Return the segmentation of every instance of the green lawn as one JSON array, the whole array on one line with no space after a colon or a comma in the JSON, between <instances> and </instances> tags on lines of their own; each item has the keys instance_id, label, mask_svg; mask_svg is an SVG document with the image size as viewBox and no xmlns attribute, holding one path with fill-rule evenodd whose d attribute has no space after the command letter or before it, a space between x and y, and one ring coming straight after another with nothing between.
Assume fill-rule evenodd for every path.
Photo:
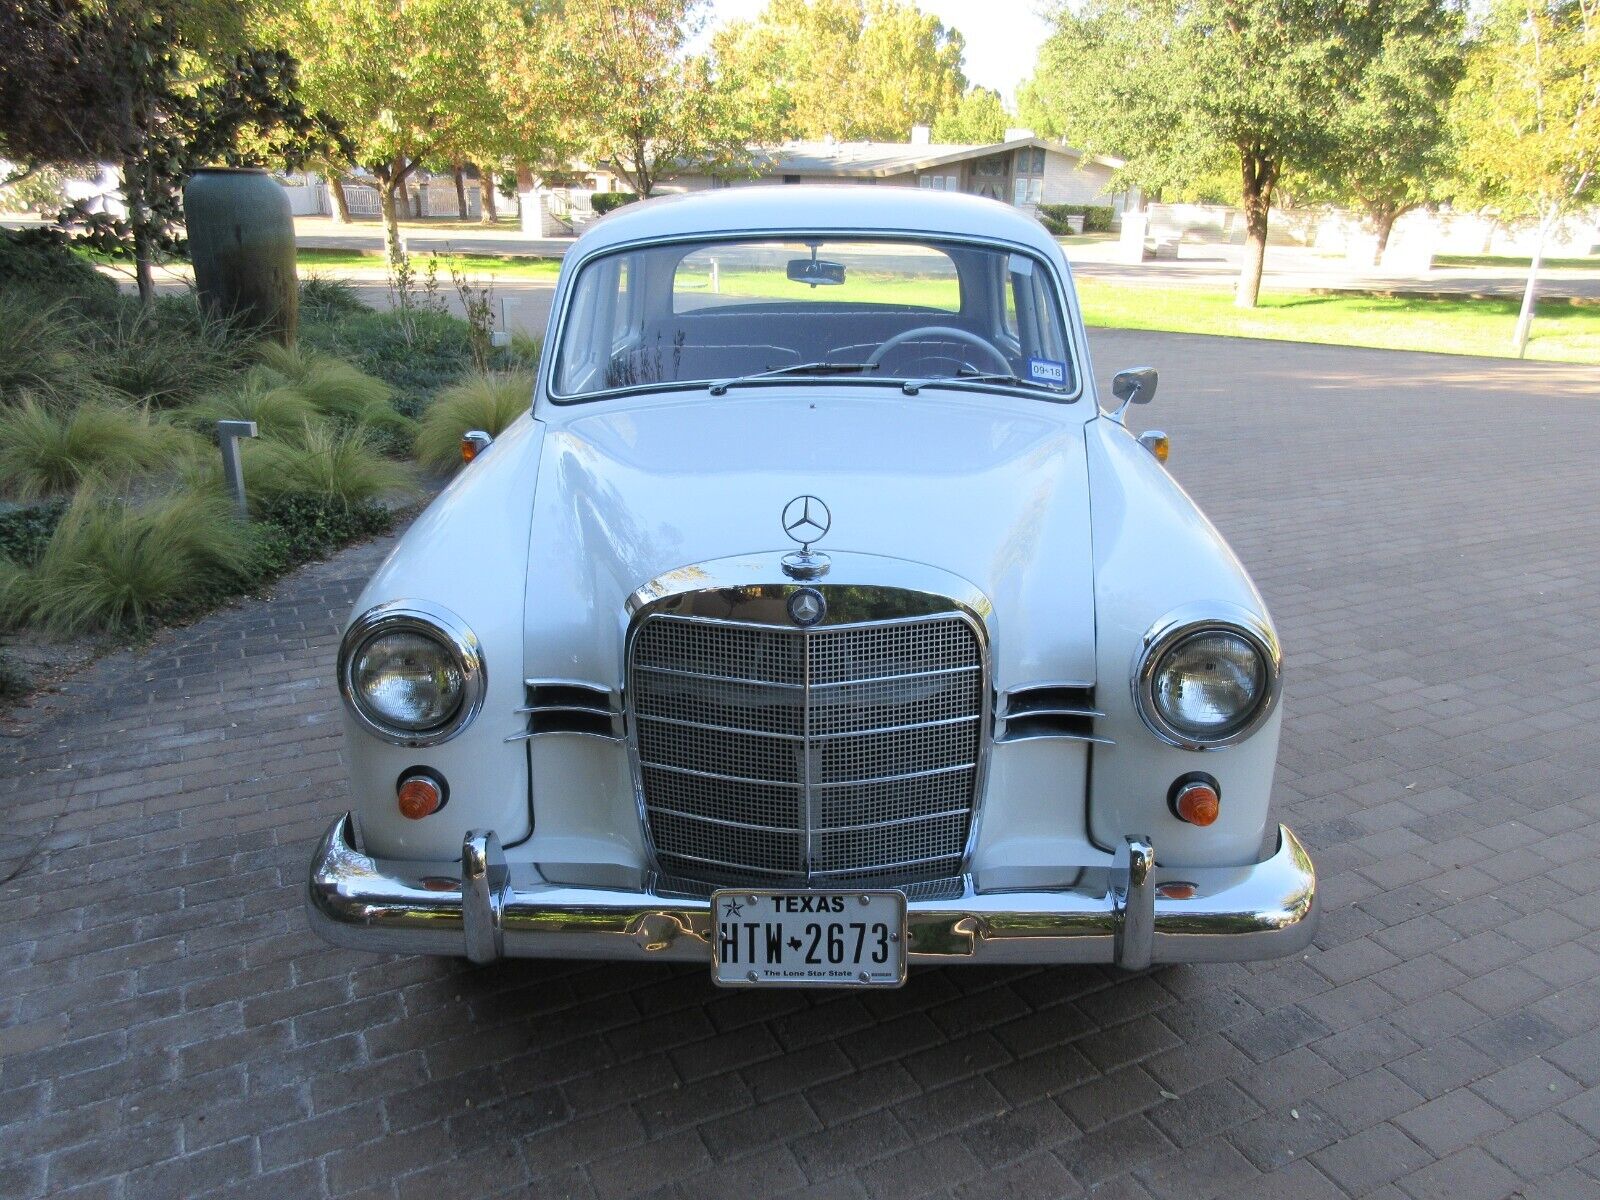
<instances>
[{"instance_id":1,"label":"green lawn","mask_svg":"<svg viewBox=\"0 0 1600 1200\"><path fill-rule=\"evenodd\" d=\"M1436 255L1433 261L1436 267L1491 267L1525 271L1532 264L1529 257L1490 255ZM1542 260L1543 267L1600 270L1600 254L1575 257L1548 257Z\"/></svg>"},{"instance_id":2,"label":"green lawn","mask_svg":"<svg viewBox=\"0 0 1600 1200\"><path fill-rule=\"evenodd\" d=\"M1091 326L1259 338L1379 348L1507 357L1518 308L1516 299L1409 299L1360 295L1338 296L1272 291L1262 293L1258 309L1235 309L1231 290L1115 285L1081 277L1077 282L1086 324ZM1527 358L1600 364L1600 306L1541 305L1532 333Z\"/></svg>"},{"instance_id":3,"label":"green lawn","mask_svg":"<svg viewBox=\"0 0 1600 1200\"><path fill-rule=\"evenodd\" d=\"M493 275L513 278L556 279L560 268L560 259L525 256L501 256L481 254L460 254L439 252L438 272L441 281L448 281L448 262L469 275ZM381 249L370 252L302 247L297 250L297 263L308 271L360 269L385 270L386 261ZM423 250L411 252L413 269L420 274L426 271L428 260L433 252Z\"/></svg>"}]
</instances>

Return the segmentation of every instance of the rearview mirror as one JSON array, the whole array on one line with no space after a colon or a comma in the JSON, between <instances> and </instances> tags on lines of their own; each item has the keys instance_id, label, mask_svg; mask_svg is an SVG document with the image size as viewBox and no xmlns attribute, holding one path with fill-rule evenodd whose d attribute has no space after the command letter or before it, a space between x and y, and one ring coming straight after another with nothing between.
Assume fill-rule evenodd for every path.
<instances>
[{"instance_id":1,"label":"rearview mirror","mask_svg":"<svg viewBox=\"0 0 1600 1200\"><path fill-rule=\"evenodd\" d=\"M1112 382L1112 395L1124 405L1149 403L1153 398L1157 390L1158 373L1155 368L1143 367L1123 370L1115 375Z\"/></svg>"},{"instance_id":2,"label":"rearview mirror","mask_svg":"<svg viewBox=\"0 0 1600 1200\"><path fill-rule=\"evenodd\" d=\"M787 266L787 276L790 281L805 283L812 287L842 285L845 281L845 267L842 263L812 258L798 258L789 260Z\"/></svg>"}]
</instances>

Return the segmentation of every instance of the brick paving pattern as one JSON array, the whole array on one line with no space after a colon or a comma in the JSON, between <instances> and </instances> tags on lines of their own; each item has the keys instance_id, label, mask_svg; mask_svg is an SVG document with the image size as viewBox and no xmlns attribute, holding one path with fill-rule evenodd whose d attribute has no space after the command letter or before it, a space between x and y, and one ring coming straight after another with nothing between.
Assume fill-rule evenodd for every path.
<instances>
[{"instance_id":1,"label":"brick paving pattern","mask_svg":"<svg viewBox=\"0 0 1600 1200\"><path fill-rule=\"evenodd\" d=\"M1560 1198L1600 1196L1600 715L1600 390L1593 370L1174 337L1096 334L1102 370L1148 358L1163 368L1162 394L1137 416L1174 434L1173 468L1230 538L1269 598L1288 649L1287 720L1276 799L1318 858L1327 904L1315 948L1286 962L1160 969L1140 976L1087 968L920 971L902 991L842 995L714 992L703 970L645 965L507 963L490 968L335 951L309 936L300 904L308 852L346 793L330 666L346 607L387 546L366 547L286 581L275 598L222 612L140 654L105 659L0 752L0 876L38 843L16 880L0 888L0 1197L694 1197L1206 1197Z\"/></svg>"}]
</instances>

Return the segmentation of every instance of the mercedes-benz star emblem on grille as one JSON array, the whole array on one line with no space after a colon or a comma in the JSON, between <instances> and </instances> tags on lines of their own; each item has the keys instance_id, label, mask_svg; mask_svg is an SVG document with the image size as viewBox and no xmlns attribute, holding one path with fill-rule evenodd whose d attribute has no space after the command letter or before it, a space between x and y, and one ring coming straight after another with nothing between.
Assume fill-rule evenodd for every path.
<instances>
[{"instance_id":1,"label":"mercedes-benz star emblem on grille","mask_svg":"<svg viewBox=\"0 0 1600 1200\"><path fill-rule=\"evenodd\" d=\"M821 539L828 531L831 525L831 513L826 504L816 496L807 494L795 497L785 507L782 514L783 529L790 538L801 544L803 550L808 550L811 544Z\"/></svg>"},{"instance_id":2,"label":"mercedes-benz star emblem on grille","mask_svg":"<svg viewBox=\"0 0 1600 1200\"><path fill-rule=\"evenodd\" d=\"M796 625L803 627L810 627L821 621L826 614L826 602L821 593L812 588L803 588L792 594L788 601L787 607L789 615Z\"/></svg>"}]
</instances>

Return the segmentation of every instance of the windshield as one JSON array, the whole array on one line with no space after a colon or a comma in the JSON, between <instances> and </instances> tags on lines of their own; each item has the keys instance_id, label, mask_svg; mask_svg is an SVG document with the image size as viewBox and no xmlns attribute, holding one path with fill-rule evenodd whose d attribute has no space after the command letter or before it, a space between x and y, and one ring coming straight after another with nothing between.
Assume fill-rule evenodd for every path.
<instances>
[{"instance_id":1,"label":"windshield","mask_svg":"<svg viewBox=\"0 0 1600 1200\"><path fill-rule=\"evenodd\" d=\"M582 267L572 290L557 352L552 391L557 398L580 399L620 389L703 384L719 391L731 386L807 378L928 385L942 381L1019 387L1062 399L1078 391L1053 275L1040 259L1004 248L938 241L851 239L812 238L684 242L635 248L595 258Z\"/></svg>"}]
</instances>

